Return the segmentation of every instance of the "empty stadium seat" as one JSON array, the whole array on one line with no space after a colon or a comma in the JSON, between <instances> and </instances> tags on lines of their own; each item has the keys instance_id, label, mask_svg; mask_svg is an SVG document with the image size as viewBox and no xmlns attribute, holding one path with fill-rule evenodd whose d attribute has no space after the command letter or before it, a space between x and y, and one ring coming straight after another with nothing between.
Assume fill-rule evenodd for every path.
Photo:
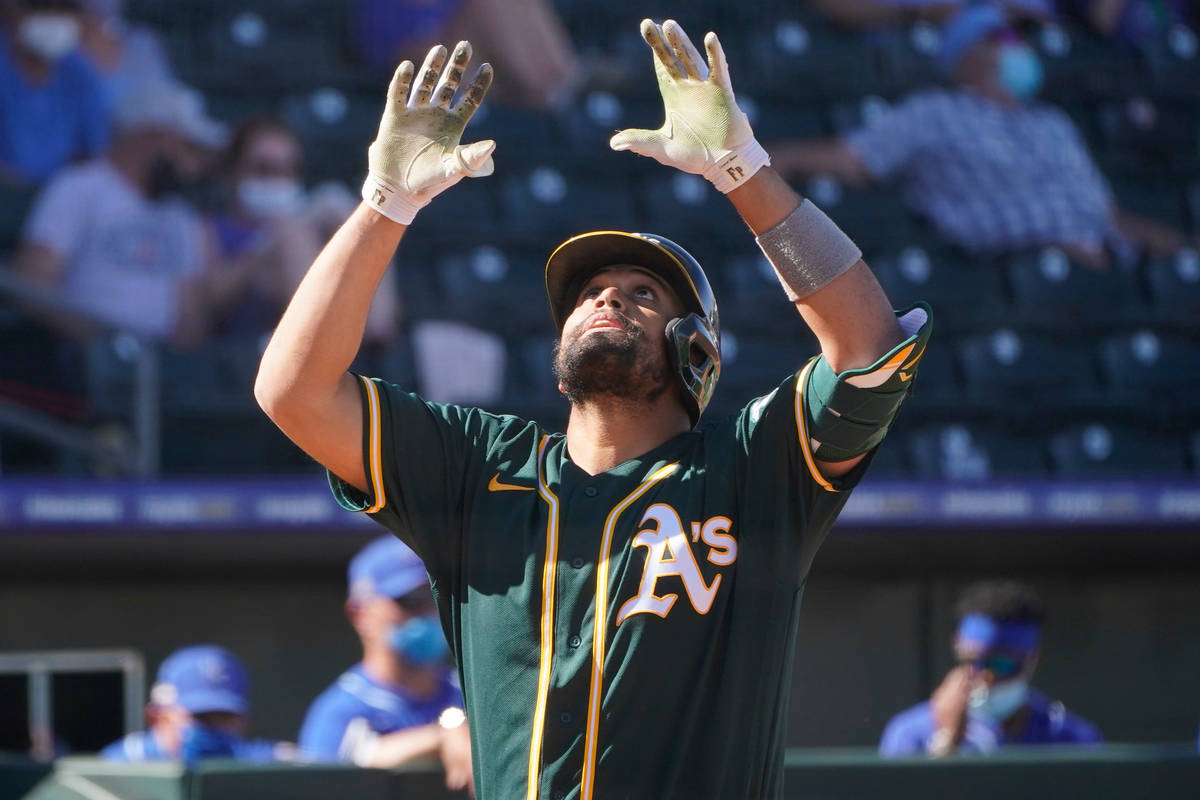
<instances>
[{"instance_id":1,"label":"empty stadium seat","mask_svg":"<svg viewBox=\"0 0 1200 800\"><path fill-rule=\"evenodd\" d=\"M966 387L966 399L975 407L1018 418L1026 416L1042 417L1065 405L1086 404L1094 399L1094 369L1088 349L1080 344L1075 346L1043 336L1020 334L1011 329L1000 329L991 333L970 337L962 341L957 348Z\"/></svg>"},{"instance_id":2,"label":"empty stadium seat","mask_svg":"<svg viewBox=\"0 0 1200 800\"><path fill-rule=\"evenodd\" d=\"M1130 325L1144 318L1146 311L1136 274L1113 268L1102 270L1089 269L1076 264L1059 249L1048 247L1036 252L1023 254L1013 258L1009 271L1016 313L1022 325L1069 334L1090 330L1106 330L1115 325Z\"/></svg>"},{"instance_id":3,"label":"empty stadium seat","mask_svg":"<svg viewBox=\"0 0 1200 800\"><path fill-rule=\"evenodd\" d=\"M646 178L641 193L646 222L641 227L667 235L674 230L701 231L706 236L715 236L732 241L740 237L748 247L754 248L754 244L745 226L726 198L701 176L675 171L654 172ZM679 241L687 248L689 242Z\"/></svg>"},{"instance_id":4,"label":"empty stadium seat","mask_svg":"<svg viewBox=\"0 0 1200 800\"><path fill-rule=\"evenodd\" d=\"M454 250L441 256L436 263L435 273L443 305L439 316L463 322L482 329L506 334L537 333L546 331L552 325L546 308L543 272L545 252L480 245L472 248Z\"/></svg>"},{"instance_id":5,"label":"empty stadium seat","mask_svg":"<svg viewBox=\"0 0 1200 800\"><path fill-rule=\"evenodd\" d=\"M384 103L383 91L354 93L329 85L288 96L282 103L280 113L305 144L306 170L315 180L336 179L358 186L366 172L368 147L375 137Z\"/></svg>"},{"instance_id":6,"label":"empty stadium seat","mask_svg":"<svg viewBox=\"0 0 1200 800\"><path fill-rule=\"evenodd\" d=\"M895 308L903 308L918 300L925 300L932 307L936 324L954 332L972 332L991 328L1003 323L1011 314L1002 272L989 262L976 262L951 250L931 251L918 246L899 249L895 255L874 257L870 265Z\"/></svg>"},{"instance_id":7,"label":"empty stadium seat","mask_svg":"<svg viewBox=\"0 0 1200 800\"><path fill-rule=\"evenodd\" d=\"M1049 449L1054 473L1061 476L1085 478L1100 477L1138 477L1179 473L1185 469L1184 443L1177 438L1158 437L1135 429L1111 426L1099 423L1084 423L1071 426L1051 436Z\"/></svg>"},{"instance_id":8,"label":"empty stadium seat","mask_svg":"<svg viewBox=\"0 0 1200 800\"><path fill-rule=\"evenodd\" d=\"M715 414L729 413L742 407L752 399L774 390L791 373L799 370L807 360L818 353L813 337L761 336L725 329L722 333L722 372L711 404Z\"/></svg>"},{"instance_id":9,"label":"empty stadium seat","mask_svg":"<svg viewBox=\"0 0 1200 800\"><path fill-rule=\"evenodd\" d=\"M773 268L760 251L756 248L735 254L721 263L719 271L722 283L729 290L718 295L721 318L724 326L751 336L760 335L790 338L812 336L795 307L786 297Z\"/></svg>"},{"instance_id":10,"label":"empty stadium seat","mask_svg":"<svg viewBox=\"0 0 1200 800\"><path fill-rule=\"evenodd\" d=\"M543 234L549 238L561 238L586 230L634 230L635 219L632 203L632 194L624 183L607 183L599 176L575 173L568 175L554 166L541 165L502 179L501 198L503 221L507 224Z\"/></svg>"},{"instance_id":11,"label":"empty stadium seat","mask_svg":"<svg viewBox=\"0 0 1200 800\"><path fill-rule=\"evenodd\" d=\"M869 93L878 86L878 54L870 39L859 32L839 30L820 18L806 15L794 6L785 16L771 18L725 46L727 53L745 54L745 68L735 72L737 89L762 98L778 98L793 102L801 98L832 98Z\"/></svg>"},{"instance_id":12,"label":"empty stadium seat","mask_svg":"<svg viewBox=\"0 0 1200 800\"><path fill-rule=\"evenodd\" d=\"M1146 265L1145 272L1150 289L1154 317L1164 322L1193 329L1200 318L1200 255L1195 250L1187 249L1173 257L1151 261Z\"/></svg>"},{"instance_id":13,"label":"empty stadium seat","mask_svg":"<svg viewBox=\"0 0 1200 800\"><path fill-rule=\"evenodd\" d=\"M972 423L952 422L924 428L908 435L908 447L915 474L922 479L964 481L1000 478L1024 478L1040 476L1046 474L1046 465L1040 442L1032 437L1015 435L1010 432Z\"/></svg>"},{"instance_id":14,"label":"empty stadium seat","mask_svg":"<svg viewBox=\"0 0 1200 800\"><path fill-rule=\"evenodd\" d=\"M1183 338L1158 334L1148 328L1112 336L1103 341L1098 349L1101 372L1115 403L1120 402L1149 418L1170 422L1200 418L1200 346Z\"/></svg>"}]
</instances>

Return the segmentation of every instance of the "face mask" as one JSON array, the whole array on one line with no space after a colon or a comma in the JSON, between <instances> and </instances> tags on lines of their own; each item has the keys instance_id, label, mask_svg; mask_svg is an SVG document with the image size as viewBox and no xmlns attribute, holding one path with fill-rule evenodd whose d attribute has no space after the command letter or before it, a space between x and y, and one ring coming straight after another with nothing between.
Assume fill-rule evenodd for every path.
<instances>
[{"instance_id":1,"label":"face mask","mask_svg":"<svg viewBox=\"0 0 1200 800\"><path fill-rule=\"evenodd\" d=\"M1007 719L1025 703L1029 693L1029 684L1020 678L993 685L990 689L982 685L972 689L968 701L969 714L990 724L998 724Z\"/></svg>"},{"instance_id":2,"label":"face mask","mask_svg":"<svg viewBox=\"0 0 1200 800\"><path fill-rule=\"evenodd\" d=\"M304 193L298 181L285 178L245 178L237 184L236 191L239 204L252 215L260 217L275 217L291 215L300 211L304 202Z\"/></svg>"},{"instance_id":3,"label":"face mask","mask_svg":"<svg viewBox=\"0 0 1200 800\"><path fill-rule=\"evenodd\" d=\"M48 61L57 61L77 48L80 36L80 25L74 17L62 14L35 14L26 17L21 23L18 32L19 39L26 48Z\"/></svg>"},{"instance_id":4,"label":"face mask","mask_svg":"<svg viewBox=\"0 0 1200 800\"><path fill-rule=\"evenodd\" d=\"M207 758L231 758L234 754L240 739L232 734L194 722L183 729L181 740L181 757L185 762L190 763Z\"/></svg>"},{"instance_id":5,"label":"face mask","mask_svg":"<svg viewBox=\"0 0 1200 800\"><path fill-rule=\"evenodd\" d=\"M146 193L149 199L156 201L180 192L183 182L178 169L170 158L164 155L157 155L150 165L146 186Z\"/></svg>"},{"instance_id":6,"label":"face mask","mask_svg":"<svg viewBox=\"0 0 1200 800\"><path fill-rule=\"evenodd\" d=\"M412 665L422 667L432 666L444 660L449 652L449 647L439 623L434 619L427 617L416 617L403 624L392 629L389 640L390 647Z\"/></svg>"},{"instance_id":7,"label":"face mask","mask_svg":"<svg viewBox=\"0 0 1200 800\"><path fill-rule=\"evenodd\" d=\"M1007 44L1001 48L998 59L998 75L1001 85L1012 95L1019 100L1025 100L1037 94L1043 83L1043 68L1040 60L1032 48L1024 44Z\"/></svg>"}]
</instances>

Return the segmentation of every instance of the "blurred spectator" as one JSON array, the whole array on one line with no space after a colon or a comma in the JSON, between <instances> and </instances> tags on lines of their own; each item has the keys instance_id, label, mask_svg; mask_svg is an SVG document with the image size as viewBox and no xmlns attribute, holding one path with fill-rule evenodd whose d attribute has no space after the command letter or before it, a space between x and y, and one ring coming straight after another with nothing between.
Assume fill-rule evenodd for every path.
<instances>
[{"instance_id":1,"label":"blurred spectator","mask_svg":"<svg viewBox=\"0 0 1200 800\"><path fill-rule=\"evenodd\" d=\"M203 220L178 194L184 183L199 176L227 136L223 126L206 117L198 94L177 84L148 84L123 99L114 116L116 139L105 157L65 169L47 184L31 211L14 264L15 272L29 283L57 292L73 311L34 310L58 332L83 341L91 337L95 326L73 310L80 310L108 324L148 337L191 346L205 340L213 314L235 302L249 277L249 270L209 270Z\"/></svg>"},{"instance_id":2,"label":"blurred spectator","mask_svg":"<svg viewBox=\"0 0 1200 800\"><path fill-rule=\"evenodd\" d=\"M390 76L401 61L411 59L419 66L428 49L439 42L451 45L460 39L472 42L477 60L493 62L501 79L493 88L501 100L522 106L545 108L559 106L567 102L581 80L581 69L572 43L560 17L549 0L358 0L355 22L356 37L364 61L372 67Z\"/></svg>"},{"instance_id":3,"label":"blurred spectator","mask_svg":"<svg viewBox=\"0 0 1200 800\"><path fill-rule=\"evenodd\" d=\"M413 551L389 534L371 541L350 563L346 613L362 643L363 658L314 701L303 724L298 742L304 757L327 761L343 761L371 767L392 767L420 757L440 755L446 771L447 785L453 789L471 785L470 736L461 711L464 701L455 675L448 665L449 648L440 625L425 568Z\"/></svg>"},{"instance_id":4,"label":"blurred spectator","mask_svg":"<svg viewBox=\"0 0 1200 800\"><path fill-rule=\"evenodd\" d=\"M199 645L176 650L160 666L145 712L148 730L131 733L104 748L99 755L105 759L130 762L176 760L191 762L204 758L232 758L252 762L295 760L295 747L291 743L245 739L249 724L248 677L242 664L228 650L212 645Z\"/></svg>"},{"instance_id":5,"label":"blurred spectator","mask_svg":"<svg viewBox=\"0 0 1200 800\"><path fill-rule=\"evenodd\" d=\"M861 28L901 25L923 20L941 23L971 3L971 0L808 0L808 4L835 23L846 27ZM1053 0L1006 0L1002 3L1013 15L1038 20L1049 19L1054 13Z\"/></svg>"},{"instance_id":6,"label":"blurred spectator","mask_svg":"<svg viewBox=\"0 0 1200 800\"><path fill-rule=\"evenodd\" d=\"M108 143L108 122L100 81L78 50L83 18L78 0L0 0L3 4L3 35L0 39L0 181L17 184L42 181L66 163L98 154Z\"/></svg>"},{"instance_id":7,"label":"blurred spectator","mask_svg":"<svg viewBox=\"0 0 1200 800\"><path fill-rule=\"evenodd\" d=\"M899 713L887 724L878 750L883 757L923 755L944 756L959 753L985 754L1007 745L1096 744L1103 740L1096 726L1075 715L1030 686L1030 680L1038 664L1044 616L1041 601L1031 588L1015 582L980 582L967 587L958 606L959 622L954 647L958 664L948 674L930 700Z\"/></svg>"},{"instance_id":8,"label":"blurred spectator","mask_svg":"<svg viewBox=\"0 0 1200 800\"><path fill-rule=\"evenodd\" d=\"M1139 47L1149 44L1177 25L1190 23L1189 5L1194 6L1194 2L1188 3L1183 0L1058 0L1060 8L1065 14L1079 19L1101 34L1131 45Z\"/></svg>"},{"instance_id":9,"label":"blurred spectator","mask_svg":"<svg viewBox=\"0 0 1200 800\"><path fill-rule=\"evenodd\" d=\"M100 78L106 105L111 110L119 99L143 83L163 83L175 80L159 36L147 26L129 24L122 17L124 0L83 0L81 50Z\"/></svg>"},{"instance_id":10,"label":"blurred spectator","mask_svg":"<svg viewBox=\"0 0 1200 800\"><path fill-rule=\"evenodd\" d=\"M254 117L243 122L233 135L225 161L225 205L209 219L218 260L214 270L249 274L249 284L215 324L217 334L237 336L260 336L271 331L295 289L325 241L356 207L358 199L338 183L325 183L309 194L301 183L303 155L300 139L284 122L272 117ZM381 291L376 293L367 322L365 341L384 344L393 344L398 330L398 297L395 291Z\"/></svg>"},{"instance_id":11,"label":"blurred spectator","mask_svg":"<svg viewBox=\"0 0 1200 800\"><path fill-rule=\"evenodd\" d=\"M1139 250L1152 257L1165 257L1187 244L1178 230L1118 208L1112 192L1070 119L1056 107L1034 101L1044 75L1036 53L1009 25L1004 11L988 3L958 13L944 28L940 58L943 69L955 79L956 87L920 91L866 121L860 129L840 139L778 143L772 150L774 168L790 176L826 174L852 186L898 178L907 203L927 219L950 241L971 252L1002 252L1057 244L1083 265L1106 268L1114 257L1123 263L1135 259Z\"/></svg>"}]
</instances>

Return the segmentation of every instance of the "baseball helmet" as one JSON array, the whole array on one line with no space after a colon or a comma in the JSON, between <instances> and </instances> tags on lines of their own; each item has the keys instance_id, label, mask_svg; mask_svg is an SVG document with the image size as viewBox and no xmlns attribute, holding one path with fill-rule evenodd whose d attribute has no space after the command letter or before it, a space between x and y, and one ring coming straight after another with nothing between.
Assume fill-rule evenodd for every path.
<instances>
[{"instance_id":1,"label":"baseball helmet","mask_svg":"<svg viewBox=\"0 0 1200 800\"><path fill-rule=\"evenodd\" d=\"M721 369L719 316L715 296L700 264L684 248L667 238L654 234L613 231L595 231L574 236L559 246L550 256L546 264L545 281L551 310L557 330L561 333L567 318L576 306L576 300L584 282L600 268L612 265L636 265L654 272L673 290L686 310L685 314L670 321L665 330L671 367L680 383L682 397L694 427L711 398Z\"/></svg>"}]
</instances>

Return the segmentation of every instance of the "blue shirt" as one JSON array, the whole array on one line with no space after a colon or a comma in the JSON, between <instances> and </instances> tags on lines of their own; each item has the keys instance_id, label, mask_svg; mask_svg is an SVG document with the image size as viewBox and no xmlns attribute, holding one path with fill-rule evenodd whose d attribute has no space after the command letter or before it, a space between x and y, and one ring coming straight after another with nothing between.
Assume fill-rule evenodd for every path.
<instances>
[{"instance_id":1,"label":"blue shirt","mask_svg":"<svg viewBox=\"0 0 1200 800\"><path fill-rule=\"evenodd\" d=\"M1026 728L1015 737L1008 737L999 727L969 717L959 753L986 754L1006 745L1079 744L1100 744L1103 740L1102 735L1097 727L1088 721L1067 711L1059 701L1052 701L1036 690L1031 689L1027 704L1030 712ZM933 717L930 702L926 701L901 712L891 719L885 729L879 747L879 754L884 757L897 757L925 755L929 741L937 728Z\"/></svg>"},{"instance_id":2,"label":"blue shirt","mask_svg":"<svg viewBox=\"0 0 1200 800\"><path fill-rule=\"evenodd\" d=\"M99 757L107 760L123 762L168 761L178 759L166 754L160 747L156 738L148 731L139 731L128 734L121 739L108 745L100 751ZM279 760L291 760L292 745L268 740L247 740L230 738L231 751L227 756L243 762L261 763Z\"/></svg>"},{"instance_id":3,"label":"blue shirt","mask_svg":"<svg viewBox=\"0 0 1200 800\"><path fill-rule=\"evenodd\" d=\"M440 678L437 692L430 698L417 698L399 687L376 682L367 676L360 663L344 673L314 701L308 711L299 736L299 748L304 758L320 761L338 761L365 762L369 760L364 754L378 736L435 722L443 710L452 706L463 707L463 699L455 675L447 669Z\"/></svg>"},{"instance_id":4,"label":"blue shirt","mask_svg":"<svg viewBox=\"0 0 1200 800\"><path fill-rule=\"evenodd\" d=\"M41 85L31 85L14 62L7 41L0 35L0 164L29 182L40 182L61 166L73 160L93 156L104 150L108 143L109 125L103 92L98 77L78 52L68 55L55 65L47 81Z\"/></svg>"}]
</instances>

